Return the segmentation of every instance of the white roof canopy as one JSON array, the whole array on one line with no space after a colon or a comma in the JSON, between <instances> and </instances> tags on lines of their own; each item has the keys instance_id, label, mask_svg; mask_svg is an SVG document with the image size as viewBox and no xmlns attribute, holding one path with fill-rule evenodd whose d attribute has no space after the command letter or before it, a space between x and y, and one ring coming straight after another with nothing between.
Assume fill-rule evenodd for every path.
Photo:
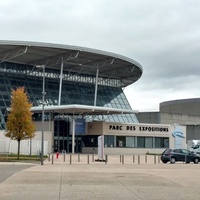
<instances>
[{"instance_id":1,"label":"white roof canopy","mask_svg":"<svg viewBox=\"0 0 200 200\"><path fill-rule=\"evenodd\" d=\"M131 110L112 108L105 107L91 106L80 105L72 104L74 105L69 105L51 106L45 106L44 109L45 112L51 112L63 114L63 113L71 115L75 115L79 114L84 115L102 115L121 114L132 114L137 113L139 112L135 110ZM40 106L38 107L32 107L31 110L33 113L37 113L42 112L42 107Z\"/></svg>"}]
</instances>

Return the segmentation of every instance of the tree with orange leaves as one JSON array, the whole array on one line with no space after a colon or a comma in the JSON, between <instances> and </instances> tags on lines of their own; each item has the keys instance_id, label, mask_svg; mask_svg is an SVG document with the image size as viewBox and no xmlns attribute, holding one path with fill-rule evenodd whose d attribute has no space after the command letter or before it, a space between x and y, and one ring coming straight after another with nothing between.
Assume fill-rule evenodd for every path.
<instances>
[{"instance_id":1,"label":"tree with orange leaves","mask_svg":"<svg viewBox=\"0 0 200 200\"><path fill-rule=\"evenodd\" d=\"M18 143L18 154L17 159L19 159L20 151L20 144L21 140L24 140L32 138L35 136L35 125L33 122L32 117L32 113L30 109L33 105L29 102L28 97L24 90L24 87L20 87L15 90L12 90L11 101L10 114L9 112L6 124L7 126L7 130L5 134L6 137L10 137L12 140L16 140Z\"/></svg>"}]
</instances>

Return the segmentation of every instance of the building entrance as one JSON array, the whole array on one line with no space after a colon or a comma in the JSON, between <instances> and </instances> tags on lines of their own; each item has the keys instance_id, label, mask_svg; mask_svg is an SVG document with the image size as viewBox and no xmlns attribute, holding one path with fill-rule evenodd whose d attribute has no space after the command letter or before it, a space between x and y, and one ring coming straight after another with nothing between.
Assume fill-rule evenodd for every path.
<instances>
[{"instance_id":1,"label":"building entrance","mask_svg":"<svg viewBox=\"0 0 200 200\"><path fill-rule=\"evenodd\" d=\"M68 119L64 120L55 120L54 123L54 143L53 148L54 152L62 152L63 150L67 152L65 153L72 153L72 136L70 132L70 120ZM82 151L82 136L79 136L75 135L75 147L74 152L77 153L81 153Z\"/></svg>"}]
</instances>

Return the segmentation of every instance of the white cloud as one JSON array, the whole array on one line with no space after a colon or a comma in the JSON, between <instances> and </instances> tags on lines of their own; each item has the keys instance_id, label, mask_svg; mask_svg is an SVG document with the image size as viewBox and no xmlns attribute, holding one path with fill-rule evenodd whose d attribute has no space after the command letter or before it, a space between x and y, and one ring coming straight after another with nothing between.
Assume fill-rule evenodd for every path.
<instances>
[{"instance_id":1,"label":"white cloud","mask_svg":"<svg viewBox=\"0 0 200 200\"><path fill-rule=\"evenodd\" d=\"M57 43L82 46L109 51L121 54L136 60L143 66L144 73L140 80L125 89L125 92L133 108L141 110L158 110L160 102L174 99L199 97L199 78L200 26L199 20L200 16L200 0L194 0L189 1L175 0L162 1L158 0L126 0L122 1L112 0L76 0L72 1L60 0L7 0L1 2L0 9L0 21L1 27L0 36L1 40L12 40L35 41Z\"/></svg>"}]
</instances>

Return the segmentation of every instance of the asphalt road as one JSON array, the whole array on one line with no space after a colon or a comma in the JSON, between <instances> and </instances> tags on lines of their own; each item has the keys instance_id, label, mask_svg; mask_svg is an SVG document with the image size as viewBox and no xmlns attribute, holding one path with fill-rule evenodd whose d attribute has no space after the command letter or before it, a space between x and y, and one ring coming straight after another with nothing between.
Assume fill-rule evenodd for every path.
<instances>
[{"instance_id":1,"label":"asphalt road","mask_svg":"<svg viewBox=\"0 0 200 200\"><path fill-rule=\"evenodd\" d=\"M4 182L5 180L17 172L21 171L28 168L32 166L33 165L17 165L13 164L9 165L7 164L3 165L5 164L0 164L0 183Z\"/></svg>"}]
</instances>

